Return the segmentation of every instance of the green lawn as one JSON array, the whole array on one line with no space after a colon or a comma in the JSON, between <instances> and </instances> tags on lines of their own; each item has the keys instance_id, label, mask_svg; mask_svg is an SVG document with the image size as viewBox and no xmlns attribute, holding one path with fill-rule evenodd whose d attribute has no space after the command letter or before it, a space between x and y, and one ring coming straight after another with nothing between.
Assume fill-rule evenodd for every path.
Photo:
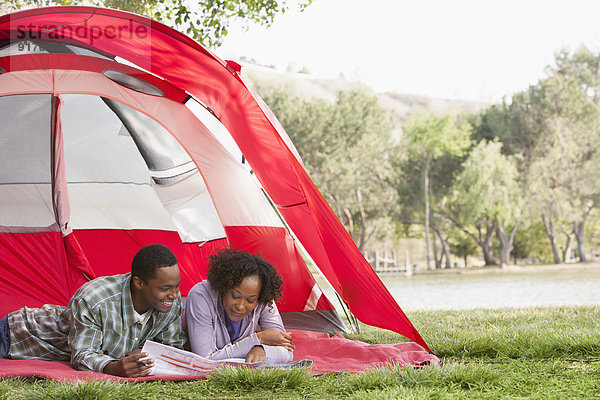
<instances>
[{"instance_id":1,"label":"green lawn","mask_svg":"<svg viewBox=\"0 0 600 400\"><path fill-rule=\"evenodd\" d=\"M491 310L413 312L407 314L434 352L442 361L442 365L420 369L389 367L362 374L345 374L313 376L303 370L282 370L264 371L231 369L222 371L206 380L190 382L151 382L138 384L105 382L83 382L76 385L38 379L14 379L0 380L0 399L218 399L233 398L332 399L343 398L366 399L501 399L600 399L600 306L586 307L551 307ZM363 333L346 336L372 343L386 343L402 341L403 337L384 330L363 326Z\"/></svg>"}]
</instances>

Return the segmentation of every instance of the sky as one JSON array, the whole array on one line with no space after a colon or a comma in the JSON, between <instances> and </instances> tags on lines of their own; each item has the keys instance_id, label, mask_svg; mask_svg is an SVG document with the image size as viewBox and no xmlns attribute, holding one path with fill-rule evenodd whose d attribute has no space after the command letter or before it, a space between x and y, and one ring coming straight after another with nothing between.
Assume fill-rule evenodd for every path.
<instances>
[{"instance_id":1,"label":"sky","mask_svg":"<svg viewBox=\"0 0 600 400\"><path fill-rule=\"evenodd\" d=\"M390 91L439 97L494 102L501 101L502 97L525 89L545 77L545 67L554 63L554 53L563 48L573 50L583 43L595 52L600 52L600 1L594 0L362 0L316 0L303 12L297 12L293 0L287 0L292 9L278 17L270 28L253 25L245 32L239 24L232 24L223 45L213 50L219 57L239 61L242 56L264 65L273 65L282 72L288 69L298 70L305 67L313 74L325 78L335 78L342 74L346 79L362 82L378 92Z\"/></svg>"}]
</instances>

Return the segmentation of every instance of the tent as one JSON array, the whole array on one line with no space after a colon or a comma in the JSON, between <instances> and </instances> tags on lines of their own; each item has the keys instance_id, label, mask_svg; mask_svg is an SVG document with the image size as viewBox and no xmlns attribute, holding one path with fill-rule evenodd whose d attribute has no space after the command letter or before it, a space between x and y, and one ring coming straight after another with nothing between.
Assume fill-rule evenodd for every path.
<instances>
[{"instance_id":1,"label":"tent","mask_svg":"<svg viewBox=\"0 0 600 400\"><path fill-rule=\"evenodd\" d=\"M137 15L109 9L65 6L25 10L0 17L0 266L0 316L24 305L35 307L46 303L65 304L79 285L97 276L128 272L132 256L143 245L160 242L170 247L178 257L182 275L181 294L206 276L207 255L227 245L257 253L274 263L285 280L285 293L278 305L287 327L327 331L343 329L341 319L307 267L298 246L302 246L353 314L365 323L397 332L428 349L426 344L368 264L309 177L293 144L265 103L242 80L238 63L222 60L190 38L162 24Z\"/></svg>"}]
</instances>

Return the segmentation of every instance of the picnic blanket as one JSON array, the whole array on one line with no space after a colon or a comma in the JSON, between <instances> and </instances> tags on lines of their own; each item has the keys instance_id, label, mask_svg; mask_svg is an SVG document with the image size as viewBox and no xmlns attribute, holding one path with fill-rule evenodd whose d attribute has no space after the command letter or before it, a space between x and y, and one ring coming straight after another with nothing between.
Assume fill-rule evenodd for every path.
<instances>
[{"instance_id":1,"label":"picnic blanket","mask_svg":"<svg viewBox=\"0 0 600 400\"><path fill-rule=\"evenodd\" d=\"M389 364L416 366L420 367L429 364L438 364L439 360L435 355L431 354L419 345L413 342L408 342L388 344L368 344L360 341L347 339L339 334L331 337L326 333L290 330L296 348L294 352L294 360L307 359L313 360L312 373L345 372L363 372L370 368L380 367Z\"/></svg>"},{"instance_id":2,"label":"picnic blanket","mask_svg":"<svg viewBox=\"0 0 600 400\"><path fill-rule=\"evenodd\" d=\"M410 342L390 344L369 344L359 341L347 339L339 334L331 337L327 334L307 331L291 330L296 348L294 352L294 360L309 359L313 361L311 372L316 375L326 373L358 372L392 363L397 365L420 366L439 363L439 358L429 353L416 343ZM206 378L207 374L198 376L168 376L162 375L139 378L123 378L101 373L85 371L78 371L72 368L69 362L65 361L17 360L0 359L0 378L23 377L38 377L66 381L91 380L111 380L140 382L154 380L190 380Z\"/></svg>"}]
</instances>

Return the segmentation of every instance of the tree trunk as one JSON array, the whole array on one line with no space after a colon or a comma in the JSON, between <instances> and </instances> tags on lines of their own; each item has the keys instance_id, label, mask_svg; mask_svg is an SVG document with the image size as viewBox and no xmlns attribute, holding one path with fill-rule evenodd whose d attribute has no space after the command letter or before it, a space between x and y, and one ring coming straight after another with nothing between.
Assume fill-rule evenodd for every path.
<instances>
[{"instance_id":1,"label":"tree trunk","mask_svg":"<svg viewBox=\"0 0 600 400\"><path fill-rule=\"evenodd\" d=\"M573 226L573 230L577 243L577 249L580 260L580 262L588 262L587 257L585 253L584 244L585 227L587 219L591 212L594 206L594 202L590 202L586 208L584 212L580 221L574 221Z\"/></svg>"},{"instance_id":2,"label":"tree trunk","mask_svg":"<svg viewBox=\"0 0 600 400\"><path fill-rule=\"evenodd\" d=\"M574 227L573 231L577 242L577 249L579 257L579 262L588 262L587 257L585 253L584 244L585 219L578 223L576 220L574 223Z\"/></svg>"},{"instance_id":3,"label":"tree trunk","mask_svg":"<svg viewBox=\"0 0 600 400\"><path fill-rule=\"evenodd\" d=\"M435 264L435 269L440 269L441 267L441 262L443 254L442 251L438 252L437 239L437 235L432 235L433 240L432 241L433 247L433 251L432 253ZM431 224L430 227L431 229ZM439 252L439 257L438 255Z\"/></svg>"},{"instance_id":4,"label":"tree trunk","mask_svg":"<svg viewBox=\"0 0 600 400\"><path fill-rule=\"evenodd\" d=\"M568 262L568 258L570 253L571 247L571 242L573 234L572 232L568 233L564 232L566 238L564 247L562 247L562 262L564 263Z\"/></svg>"},{"instance_id":5,"label":"tree trunk","mask_svg":"<svg viewBox=\"0 0 600 400\"><path fill-rule=\"evenodd\" d=\"M485 236L483 235L482 228L481 224L477 224L478 235L479 237L478 244L481 246L483 254L485 265L488 266L497 265L497 263L493 256L492 243L493 231L494 233L496 223L495 222L490 225L486 224L485 229Z\"/></svg>"},{"instance_id":6,"label":"tree trunk","mask_svg":"<svg viewBox=\"0 0 600 400\"><path fill-rule=\"evenodd\" d=\"M495 229L495 221L491 225L487 225L488 220L487 216L484 220L486 229L485 237L482 232L482 223L476 224L477 236L466 228L450 215L446 214L443 215L447 218L466 234L468 235L481 247L486 267L487 266L492 265L496 265L496 261L493 256L492 251L492 241L493 233Z\"/></svg>"},{"instance_id":7,"label":"tree trunk","mask_svg":"<svg viewBox=\"0 0 600 400\"><path fill-rule=\"evenodd\" d=\"M350 236L351 236L355 243L356 243L356 239L354 233L354 227L352 214L348 208L344 208L344 212L346 219L347 229Z\"/></svg>"},{"instance_id":8,"label":"tree trunk","mask_svg":"<svg viewBox=\"0 0 600 400\"><path fill-rule=\"evenodd\" d=\"M430 213L429 192L429 188L428 165L426 164L423 175L424 175L424 180L425 214L425 226L426 248L426 259L427 269L430 270L431 268L431 253L430 230Z\"/></svg>"},{"instance_id":9,"label":"tree trunk","mask_svg":"<svg viewBox=\"0 0 600 400\"><path fill-rule=\"evenodd\" d=\"M516 222L512 228L510 233L508 236L506 233L503 226L502 221L498 221L496 231L501 244L500 249L500 265L506 265L510 263L510 257L511 253L514 248L514 239L519 223L519 221Z\"/></svg>"},{"instance_id":10,"label":"tree trunk","mask_svg":"<svg viewBox=\"0 0 600 400\"><path fill-rule=\"evenodd\" d=\"M445 258L446 263L445 268L451 268L451 262L449 246L446 238L444 238L441 231L437 225L437 224L432 222L431 227L433 228L437 235L440 241L442 247L442 251Z\"/></svg>"},{"instance_id":11,"label":"tree trunk","mask_svg":"<svg viewBox=\"0 0 600 400\"><path fill-rule=\"evenodd\" d=\"M546 212L542 211L541 215L547 237L549 238L553 253L554 263L559 264L561 263L561 259L559 254L558 247L556 239L556 234L554 222L552 215L546 217Z\"/></svg>"}]
</instances>

